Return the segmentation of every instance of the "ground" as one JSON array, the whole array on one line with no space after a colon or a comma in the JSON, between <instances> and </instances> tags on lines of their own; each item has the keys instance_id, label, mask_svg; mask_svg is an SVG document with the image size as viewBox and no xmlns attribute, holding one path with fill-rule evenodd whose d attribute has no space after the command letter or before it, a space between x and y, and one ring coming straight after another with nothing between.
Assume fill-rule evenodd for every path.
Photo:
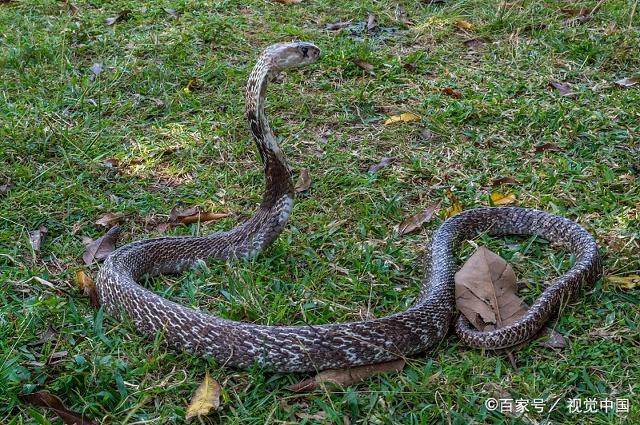
<instances>
[{"instance_id":1,"label":"ground","mask_svg":"<svg viewBox=\"0 0 640 425\"><path fill-rule=\"evenodd\" d=\"M153 279L152 288L176 301L214 311L225 317L269 324L328 323L403 311L415 298L423 271L423 256L430 236L456 199L464 209L490 205L490 193L515 194L515 204L544 210L574 219L595 235L602 250L606 276L627 276L640 270L640 147L640 86L623 88L613 82L636 74L640 66L640 13L634 0L599 2L450 0L440 3L306 0L288 5L267 1L0 1L0 383L0 423L61 423L51 412L21 404L17 395L47 389L72 409L104 423L181 423L192 394L207 371L223 386L221 409L202 419L204 423L278 423L323 421L337 423L640 423L638 289L623 289L606 278L587 288L549 325L568 340L565 349L547 349L537 340L515 353L515 367L507 357L467 348L450 334L434 352L410 358L402 373L377 376L340 391L321 390L301 397L285 388L306 376L227 369L211 360L173 351L162 343L139 336L133 326L95 310L75 283L79 269L94 277L98 266L84 266L82 236L96 238L106 231L93 222L108 212L124 212L120 244L161 234L154 225L175 206L233 213L226 220L172 228L166 234L202 234L231 227L250 215L259 202L264 179L243 115L242 87L260 50L271 43L296 39L316 42L324 52L318 64L288 73L281 84L270 86L268 113L293 170L309 169L313 186L297 198L290 224L274 244L252 262L214 263L179 276ZM537 239L477 239L513 264L525 299L531 303L545 283L568 268L572 258ZM417 234L399 237L393 228L406 217L440 201L441 212ZM630 412L571 413L569 399L630 400ZM503 413L486 409L485 400L492 398L543 399L543 412ZM48 229L39 251L31 248L28 233L43 225ZM420 116L418 121L385 125L386 118L406 111ZM396 160L374 174L367 171L385 156ZM325 30L326 24L352 20L352 26L339 30ZM377 16L377 28L366 30L368 14ZM468 242L459 253L461 263L473 250ZM582 15L562 8L587 8Z\"/></svg>"}]
</instances>

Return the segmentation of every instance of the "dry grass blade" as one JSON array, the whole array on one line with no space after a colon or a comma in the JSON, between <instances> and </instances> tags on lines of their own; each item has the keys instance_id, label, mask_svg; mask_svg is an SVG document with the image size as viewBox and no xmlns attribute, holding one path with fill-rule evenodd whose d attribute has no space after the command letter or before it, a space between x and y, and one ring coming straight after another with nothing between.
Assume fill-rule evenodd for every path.
<instances>
[{"instance_id":1,"label":"dry grass blade","mask_svg":"<svg viewBox=\"0 0 640 425\"><path fill-rule=\"evenodd\" d=\"M60 399L47 391L39 391L34 393L19 395L18 397L23 403L45 408L49 409L57 415L66 425L98 425L92 420L91 420L82 414L72 411L65 407Z\"/></svg>"},{"instance_id":2,"label":"dry grass blade","mask_svg":"<svg viewBox=\"0 0 640 425\"><path fill-rule=\"evenodd\" d=\"M350 26L352 22L353 21L342 21L340 22L330 23L325 25L325 29L331 31L337 31Z\"/></svg>"},{"instance_id":3,"label":"dry grass blade","mask_svg":"<svg viewBox=\"0 0 640 425\"><path fill-rule=\"evenodd\" d=\"M41 225L38 229L33 231L29 232L29 241L31 246L34 251L39 251L44 237L48 230L45 226Z\"/></svg>"},{"instance_id":4,"label":"dry grass blade","mask_svg":"<svg viewBox=\"0 0 640 425\"><path fill-rule=\"evenodd\" d=\"M640 76L637 76L633 77L628 77L620 79L615 81L615 84L621 87L625 87L626 88L631 87L639 83L640 83Z\"/></svg>"},{"instance_id":5,"label":"dry grass blade","mask_svg":"<svg viewBox=\"0 0 640 425\"><path fill-rule=\"evenodd\" d=\"M288 390L299 393L312 391L320 387L321 384L330 383L343 387L349 386L357 383L377 374L402 371L405 365L405 360L399 359L394 361L343 369L333 369L320 372L316 376L287 387Z\"/></svg>"}]
</instances>

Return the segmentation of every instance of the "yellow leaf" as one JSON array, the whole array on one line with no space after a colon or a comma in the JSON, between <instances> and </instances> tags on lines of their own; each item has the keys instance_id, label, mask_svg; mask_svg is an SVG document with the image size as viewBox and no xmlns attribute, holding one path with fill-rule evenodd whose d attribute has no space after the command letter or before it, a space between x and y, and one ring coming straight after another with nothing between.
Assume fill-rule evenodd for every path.
<instances>
[{"instance_id":1,"label":"yellow leaf","mask_svg":"<svg viewBox=\"0 0 640 425\"><path fill-rule=\"evenodd\" d=\"M81 269L76 272L76 282L81 290L83 290L84 294L90 298L91 305L95 308L100 308L99 300L96 288L94 283L91 277Z\"/></svg>"},{"instance_id":2,"label":"yellow leaf","mask_svg":"<svg viewBox=\"0 0 640 425\"><path fill-rule=\"evenodd\" d=\"M456 22L455 20L455 25L459 28L465 30L469 30L473 29L473 24L465 20L457 20Z\"/></svg>"},{"instance_id":3,"label":"yellow leaf","mask_svg":"<svg viewBox=\"0 0 640 425\"><path fill-rule=\"evenodd\" d=\"M514 194L503 194L499 192L494 192L492 193L491 194L491 202L495 205L506 205L511 204L515 202L516 198Z\"/></svg>"},{"instance_id":4,"label":"yellow leaf","mask_svg":"<svg viewBox=\"0 0 640 425\"><path fill-rule=\"evenodd\" d=\"M421 117L415 114L408 112L406 112L399 115L390 116L384 123L386 125L392 124L400 122L409 122L418 121L422 118Z\"/></svg>"},{"instance_id":5,"label":"yellow leaf","mask_svg":"<svg viewBox=\"0 0 640 425\"><path fill-rule=\"evenodd\" d=\"M626 276L608 276L607 279L610 282L623 289L632 289L640 286L640 275L634 274Z\"/></svg>"},{"instance_id":6,"label":"yellow leaf","mask_svg":"<svg viewBox=\"0 0 640 425\"><path fill-rule=\"evenodd\" d=\"M208 373L206 373L205 378L196 391L187 409L185 420L188 420L196 416L200 416L207 415L212 409L216 410L220 404L221 385L216 380L212 379Z\"/></svg>"}]
</instances>

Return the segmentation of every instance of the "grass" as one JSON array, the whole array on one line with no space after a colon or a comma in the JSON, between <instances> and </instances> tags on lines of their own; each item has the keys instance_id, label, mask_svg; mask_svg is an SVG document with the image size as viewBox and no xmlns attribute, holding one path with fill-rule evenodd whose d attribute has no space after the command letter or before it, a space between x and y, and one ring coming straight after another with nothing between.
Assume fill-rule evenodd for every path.
<instances>
[{"instance_id":1,"label":"grass","mask_svg":"<svg viewBox=\"0 0 640 425\"><path fill-rule=\"evenodd\" d=\"M515 354L517 369L505 358L465 347L451 335L434 352L411 359L402 374L379 376L342 391L296 396L284 388L303 376L224 369L211 360L169 350L161 342L141 338L130 323L117 322L92 309L74 282L74 273L83 268L81 236L97 237L105 232L92 223L106 212L125 212L123 243L156 235L149 223L180 205L232 211L234 216L213 224L175 228L169 234L200 234L228 228L252 213L260 199L263 176L243 116L242 89L260 48L274 42L302 39L316 42L325 52L316 66L288 74L283 84L269 88L269 114L292 167L309 168L314 186L297 200L291 222L279 239L253 262L215 263L179 276L154 279L148 284L171 299L219 313L225 317L271 324L328 323L402 311L417 294L425 246L442 217L429 223L420 234L399 238L392 230L402 219L439 200L446 207L457 197L465 208L488 205L492 179L509 176L518 182L496 190L515 193L518 205L542 209L577 220L599 239L608 275L627 275L640 270L640 145L640 88L618 88L612 81L637 74L640 64L640 18L633 1L609 0L586 23L566 27L562 1L517 1L455 0L430 5L416 1L401 2L412 26L398 22L395 2L306 0L289 6L263 1L70 2L20 0L0 4L0 183L10 185L0 202L0 424L61 423L49 413L20 404L17 395L47 388L70 407L106 423L181 423L192 393L208 370L224 387L221 409L202 422L259 423L314 422L295 413L323 413L333 423L639 423L639 292L617 288L603 280L585 290L551 325L569 340L567 348L554 352L534 341ZM513 264L530 302L549 279L567 269L571 260L541 241L478 238ZM630 399L630 413L569 413L566 406L569 398ZM483 402L488 398L545 399L545 412L520 415L487 411ZM326 31L323 24L344 20L365 21L369 12L377 15L384 36ZM384 127L384 118L405 111L421 115L421 122ZM27 234L42 224L49 229L39 253L31 249ZM385 156L397 156L396 162L372 176L365 170ZM562 96L548 86L551 80L571 83L573 96ZM373 64L373 77L353 63L356 58ZM111 27L104 22L125 9L131 13ZM29 280L34 275L54 283L58 291ZM107 157L120 160L117 170L103 166ZM554 143L560 150L535 151L543 143ZM454 25L460 19L474 26L465 32ZM485 40L479 47L463 43L471 37ZM461 92L459 99L442 93L448 87ZM90 70L95 62L104 69L97 77ZM595 8L595 1L582 1L576 7ZM469 244L460 253L460 262L472 251ZM162 8L174 8L181 16L173 17ZM52 363L52 352L68 352ZM420 136L425 128L436 137Z\"/></svg>"}]
</instances>

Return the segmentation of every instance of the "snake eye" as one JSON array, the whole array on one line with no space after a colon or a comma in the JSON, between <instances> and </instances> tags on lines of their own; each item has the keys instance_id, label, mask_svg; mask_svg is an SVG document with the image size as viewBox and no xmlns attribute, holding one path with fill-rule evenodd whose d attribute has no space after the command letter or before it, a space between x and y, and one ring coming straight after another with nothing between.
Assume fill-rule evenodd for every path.
<instances>
[{"instance_id":1,"label":"snake eye","mask_svg":"<svg viewBox=\"0 0 640 425\"><path fill-rule=\"evenodd\" d=\"M302 47L301 50L303 57L308 57L308 47Z\"/></svg>"}]
</instances>

